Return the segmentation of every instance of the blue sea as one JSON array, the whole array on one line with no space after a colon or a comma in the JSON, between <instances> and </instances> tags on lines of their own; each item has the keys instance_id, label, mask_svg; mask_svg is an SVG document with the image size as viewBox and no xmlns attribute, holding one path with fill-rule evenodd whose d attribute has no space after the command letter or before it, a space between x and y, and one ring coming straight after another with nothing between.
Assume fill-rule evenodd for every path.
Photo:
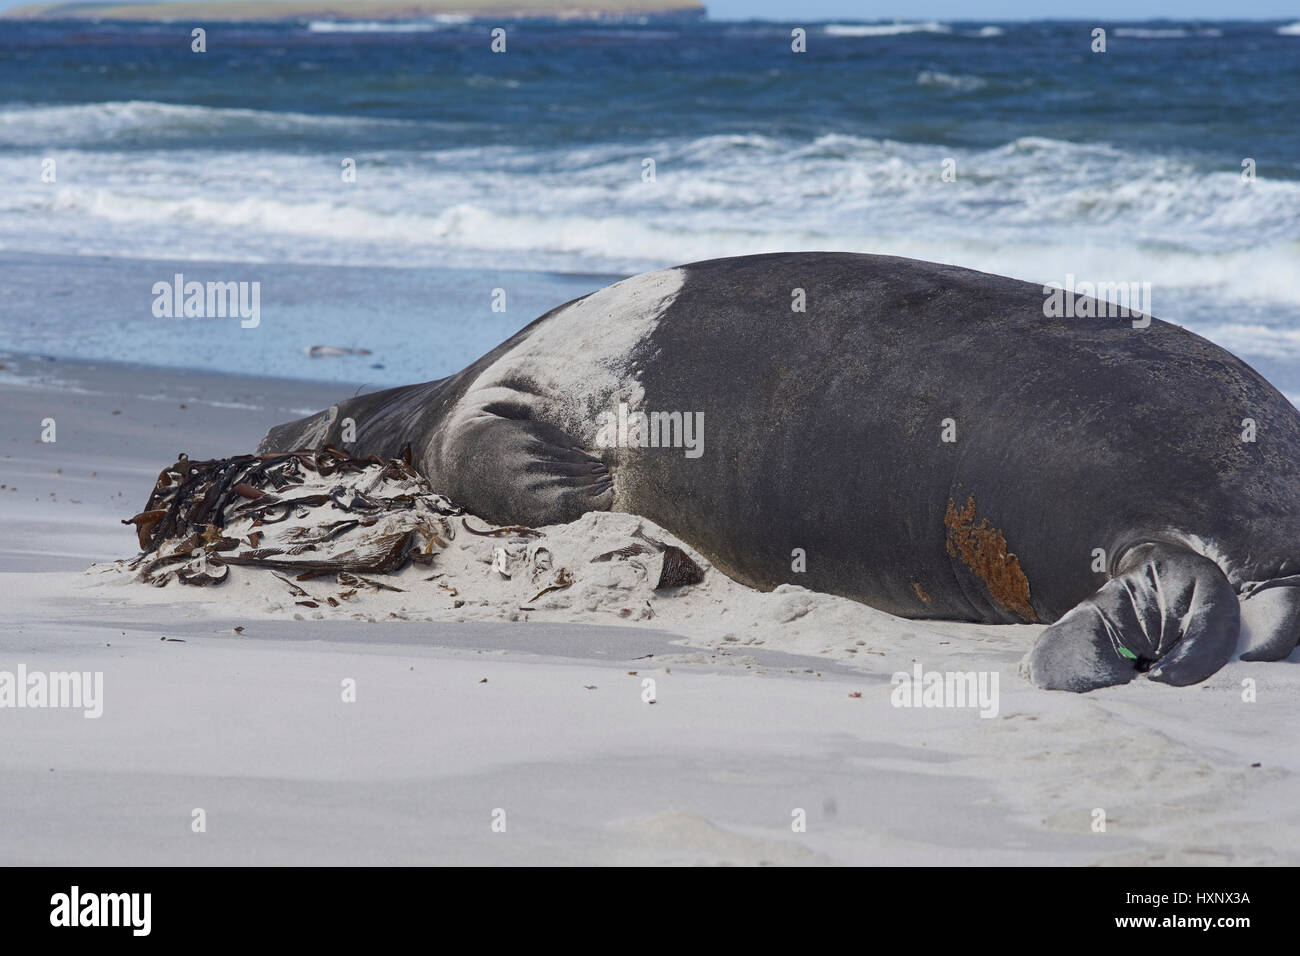
<instances>
[{"instance_id":1,"label":"blue sea","mask_svg":"<svg viewBox=\"0 0 1300 956\"><path fill-rule=\"evenodd\" d=\"M425 22L252 24L0 23L0 351L389 385L453 372L547 309L631 273L703 258L780 250L838 249L933 259L1037 281L1150 282L1152 313L1200 332L1245 358L1294 398L1300 394L1300 22L1027 23L505 22L445 19ZM261 282L260 325L244 330L237 320L158 318L152 286L179 273L187 280ZM309 359L312 344L370 350L370 355ZM505 25L506 53L492 53L490 30ZM1107 28L1107 52L1091 52L1093 27ZM805 28L807 53L791 52L791 29ZM192 27L206 27L206 52L191 51ZM344 160L355 162L355 182L344 182Z\"/></svg>"}]
</instances>

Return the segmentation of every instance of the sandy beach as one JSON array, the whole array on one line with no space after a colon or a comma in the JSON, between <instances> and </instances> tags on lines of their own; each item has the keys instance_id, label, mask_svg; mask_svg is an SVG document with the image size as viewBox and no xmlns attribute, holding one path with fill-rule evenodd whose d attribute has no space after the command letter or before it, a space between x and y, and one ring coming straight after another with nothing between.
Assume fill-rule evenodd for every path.
<instances>
[{"instance_id":1,"label":"sandy beach","mask_svg":"<svg viewBox=\"0 0 1300 956\"><path fill-rule=\"evenodd\" d=\"M939 12L673 0L300 0L30 4L0 0L0 820L0 864L18 866L456 865L1291 866L1300 864L1300 649L1278 663L1222 662L1246 606L1250 634L1283 642L1300 619L1299 536L1300 369L1300 132L1295 123L1300 24L1241 8L1228 19L1178 20L1139 6L1120 18L1018 5ZM1212 676L1186 687L1137 678L1084 694L1040 690L1023 671L1044 626L915 621L790 583L762 593L724 575L691 542L751 582L807 581L906 614L1055 622L1106 576L1130 604L1035 665L1035 679L1125 676L1175 658ZM1129 890L1239 890L1232 875L1108 871L1108 895L1033 888L1014 919L1074 928L1118 914ZM280 459L248 460L268 429L371 392L456 375L546 313L559 319L485 364L480 395L442 394L284 431ZM648 414L701 423L662 471L569 454L608 446L589 425L641 395ZM1082 312L1073 338L1037 297L1068 288L1099 303L1116 296L1207 341L1123 321L1119 340ZM223 894L195 893L191 872L157 881L242 931L258 922ZM959 925L958 909L894 880L896 898ZM920 260L879 273L829 264L843 252ZM800 265L714 267L700 260L812 252ZM288 919L293 897L240 890L267 900L287 933L332 920ZM423 458L367 463L319 445L390 456L426 436ZM1002 879L955 898L1007 908ZM402 567L337 569L358 555L400 555ZM45 899L17 913L46 924ZM158 918L181 916L159 893Z\"/></svg>"},{"instance_id":2,"label":"sandy beach","mask_svg":"<svg viewBox=\"0 0 1300 956\"><path fill-rule=\"evenodd\" d=\"M146 587L110 564L136 553L134 534L119 521L141 509L159 471L182 452L198 458L250 452L268 426L330 404L341 386L7 355L1 357L0 586L8 612L0 629L0 670L103 672L102 716L88 720L79 709L0 710L1 862L17 864L620 864L1294 864L1300 861L1300 758L1292 742L1300 701L1296 655L1283 664L1232 663L1205 683L1180 689L1142 681L1085 695L1041 692L1019 677L1018 664L1041 629L912 622L797 587L759 595L707 568L704 583L672 592L644 592L606 566L546 600L527 603L491 568L493 542L462 533L439 561L458 598L413 568L394 579L404 589L317 612L296 605L264 571L238 567L216 588ZM999 678L995 717L971 708L894 707L890 675L920 666L927 671L985 671ZM543 529L559 555L623 542L637 519L605 514L576 529ZM56 420L56 442L41 442L43 419ZM195 809L204 810L205 833L192 829Z\"/></svg>"}]
</instances>

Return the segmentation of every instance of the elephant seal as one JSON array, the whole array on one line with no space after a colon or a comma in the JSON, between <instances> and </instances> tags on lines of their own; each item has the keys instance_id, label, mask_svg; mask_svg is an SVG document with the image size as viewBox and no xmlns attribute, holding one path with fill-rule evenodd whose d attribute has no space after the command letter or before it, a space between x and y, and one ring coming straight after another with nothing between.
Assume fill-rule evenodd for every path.
<instances>
[{"instance_id":1,"label":"elephant seal","mask_svg":"<svg viewBox=\"0 0 1300 956\"><path fill-rule=\"evenodd\" d=\"M1241 360L1193 333L1150 317L1047 317L1043 286L944 265L892 257L835 253L791 253L715 259L635 276L553 309L455 376L352 398L316 415L271 429L260 453L335 444L361 455L398 456L408 444L414 465L440 493L497 524L564 523L594 509L644 515L682 538L734 579L762 590L791 581L909 618L1048 624L1026 661L1027 676L1042 687L1082 691L1146 676L1178 686L1205 680L1242 648L1251 659L1284 658L1300 636L1300 412ZM1100 300L1080 300L1074 315L1106 313ZM349 419L356 441L343 442Z\"/></svg>"}]
</instances>

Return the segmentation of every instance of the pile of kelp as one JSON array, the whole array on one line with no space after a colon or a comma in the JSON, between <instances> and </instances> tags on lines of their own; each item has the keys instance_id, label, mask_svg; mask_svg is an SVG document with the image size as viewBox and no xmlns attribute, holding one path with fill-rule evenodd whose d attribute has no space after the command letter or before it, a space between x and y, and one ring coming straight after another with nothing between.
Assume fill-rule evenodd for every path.
<instances>
[{"instance_id":1,"label":"pile of kelp","mask_svg":"<svg viewBox=\"0 0 1300 956\"><path fill-rule=\"evenodd\" d=\"M183 456L162 471L143 511L122 523L135 526L142 553L127 564L141 580L161 587L173 579L189 585L207 586L226 580L231 564L295 573L298 580L334 574L343 585L386 587L361 575L395 573L411 562L431 564L435 547L442 548L456 535L449 518L463 513L446 498L434 493L410 465L409 451L400 459L358 458L331 446L322 450L195 461Z\"/></svg>"},{"instance_id":2,"label":"pile of kelp","mask_svg":"<svg viewBox=\"0 0 1300 956\"><path fill-rule=\"evenodd\" d=\"M518 526L475 528L463 510L433 490L411 466L409 450L399 459L359 458L331 446L321 450L195 461L183 455L160 473L144 510L122 523L135 527L142 553L124 564L142 582L161 587L174 580L186 585L205 586L226 582L231 565L266 569L282 580L299 604L315 609L323 601L336 608L360 591L404 591L375 577L396 573L412 563L428 566L455 539L458 526L473 536L491 540L490 569L506 581L528 563L527 581L542 588L531 600L574 585L576 577L567 567L553 568L550 549L537 545L528 547L521 543L545 537L542 531ZM701 583L704 571L680 548L644 534L638 526L627 546L589 558L590 563L627 561L651 576L658 562L657 591ZM337 596L315 597L294 583L332 576L341 589ZM444 582L441 586L454 598L459 590ZM424 580L445 577L437 572Z\"/></svg>"}]
</instances>

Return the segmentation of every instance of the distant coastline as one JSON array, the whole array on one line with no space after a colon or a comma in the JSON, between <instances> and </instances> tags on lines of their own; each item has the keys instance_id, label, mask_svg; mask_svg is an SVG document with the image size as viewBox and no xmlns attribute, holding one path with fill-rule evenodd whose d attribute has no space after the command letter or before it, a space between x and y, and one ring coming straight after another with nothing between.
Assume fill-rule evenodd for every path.
<instances>
[{"instance_id":1,"label":"distant coastline","mask_svg":"<svg viewBox=\"0 0 1300 956\"><path fill-rule=\"evenodd\" d=\"M706 7L698 0L268 0L261 2L182 0L178 2L139 3L83 2L34 4L0 12L0 18L33 20L202 21L293 21L309 19L356 20L417 20L444 17L548 18L580 20L621 19L644 17L704 17Z\"/></svg>"}]
</instances>

